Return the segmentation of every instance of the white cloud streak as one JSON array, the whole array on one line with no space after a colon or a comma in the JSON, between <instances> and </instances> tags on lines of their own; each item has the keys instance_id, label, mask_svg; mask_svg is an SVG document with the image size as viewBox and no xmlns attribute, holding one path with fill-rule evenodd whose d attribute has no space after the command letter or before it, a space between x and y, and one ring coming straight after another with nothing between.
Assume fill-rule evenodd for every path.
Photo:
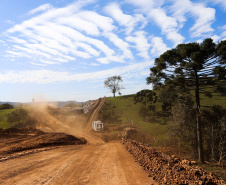
<instances>
[{"instance_id":1,"label":"white cloud streak","mask_svg":"<svg viewBox=\"0 0 226 185\"><path fill-rule=\"evenodd\" d=\"M151 37L151 53L153 57L158 57L166 51L170 49L171 48L168 48L166 44L165 45L161 37Z\"/></svg>"},{"instance_id":2,"label":"white cloud streak","mask_svg":"<svg viewBox=\"0 0 226 185\"><path fill-rule=\"evenodd\" d=\"M30 15L37 13L41 11L46 11L53 8L50 4L46 4L39 6L39 7L32 10L27 14Z\"/></svg>"},{"instance_id":3,"label":"white cloud streak","mask_svg":"<svg viewBox=\"0 0 226 185\"><path fill-rule=\"evenodd\" d=\"M173 6L171 6L171 11L174 12L174 15L178 21L182 24L187 20L185 16L187 14L188 14L192 15L195 20L195 24L190 28L191 36L192 37L200 37L204 36L205 37L204 35L212 33L214 31L211 25L214 22L215 18L215 9L207 7L206 6L205 4L197 3L195 3L190 0L182 0L184 1L179 0L175 0Z\"/></svg>"},{"instance_id":4,"label":"white cloud streak","mask_svg":"<svg viewBox=\"0 0 226 185\"><path fill-rule=\"evenodd\" d=\"M224 0L213 0L215 1L211 0L208 0L206 1L214 4L219 4L221 8L223 8L226 12L226 1Z\"/></svg>"},{"instance_id":5,"label":"white cloud streak","mask_svg":"<svg viewBox=\"0 0 226 185\"><path fill-rule=\"evenodd\" d=\"M12 57L26 57L26 51L29 55L33 55L37 58L48 61L52 57L53 63L60 61L67 62L71 60L76 60L77 57L85 59L88 59L92 57L100 57L100 61L104 58L115 59L111 61L122 61L122 58L133 58L131 51L129 49L129 45L115 34L112 32L115 28L113 21L111 18L103 16L93 11L84 11L80 9L83 5L93 1L79 1L63 8L50 8L49 4L43 5L31 11L30 14L38 13L38 12L46 10L47 11L21 23L7 30L6 34L7 34L11 41L19 45L7 50L8 54L12 54ZM109 47L99 38L92 38L98 36L104 36L122 51L122 56L116 55L114 50ZM110 63L110 60L104 63ZM22 55L18 54L22 52Z\"/></svg>"},{"instance_id":6,"label":"white cloud streak","mask_svg":"<svg viewBox=\"0 0 226 185\"><path fill-rule=\"evenodd\" d=\"M72 74L68 72L63 72L47 70L41 70L21 71L17 72L13 71L9 71L5 73L0 73L0 83L6 82L9 83L32 83L45 84L57 82L65 82L76 81L93 80L97 80L104 79L112 75L123 75L131 73L133 74L143 70L146 68L149 68L152 64L153 66L153 61L145 61L147 62L137 63L133 64L122 67L118 67L106 70L99 71L95 72L85 73L76 74ZM44 64L49 62L47 61L43 61Z\"/></svg>"},{"instance_id":7,"label":"white cloud streak","mask_svg":"<svg viewBox=\"0 0 226 185\"><path fill-rule=\"evenodd\" d=\"M126 34L129 35L131 34L134 29L134 28L139 22L142 23L142 26L146 25L146 21L143 15L139 14L135 14L134 16L125 14L123 12L120 8L120 6L116 3L112 3L110 4L104 8L105 12L118 22L120 26L126 27Z\"/></svg>"},{"instance_id":8,"label":"white cloud streak","mask_svg":"<svg viewBox=\"0 0 226 185\"><path fill-rule=\"evenodd\" d=\"M176 19L174 17L170 16L168 16L164 8L160 7L163 5L164 1L164 0L157 1L153 0L143 0L139 1L133 0L127 0L126 2L130 3L140 8L142 12L144 12L150 20L155 22L161 29L162 33L166 35L167 39L173 42L175 47L178 44L183 42L185 38L181 35L178 32L179 26Z\"/></svg>"},{"instance_id":9,"label":"white cloud streak","mask_svg":"<svg viewBox=\"0 0 226 185\"><path fill-rule=\"evenodd\" d=\"M144 58L147 59L149 58L149 52L148 52L150 47L150 43L149 45L147 38L146 37L146 33L142 31L137 31L139 32L135 32L135 36L129 36L125 39L129 42L135 43L135 47L139 52L138 56L139 55Z\"/></svg>"},{"instance_id":10,"label":"white cloud streak","mask_svg":"<svg viewBox=\"0 0 226 185\"><path fill-rule=\"evenodd\" d=\"M159 55L159 53L168 49L167 42L163 43L163 39L160 38L163 34L167 40L173 42L173 47L184 42L185 37L180 34L180 30L189 19L193 18L195 22L189 29L192 38L202 39L206 36L211 37L216 41L226 36L224 32L218 35L214 34L214 30L211 26L215 19L215 9L208 7L204 3L199 3L189 0L170 0L166 5L164 0L157 1L153 0L126 0L122 3L113 2L102 8L103 11L91 11L85 10L85 6L95 2L95 0L79 0L61 8L56 8L49 4L42 5L32 10L28 14L32 17L12 27L6 31L5 35L10 46L7 49L6 54L12 58L22 57L37 59L33 63L37 64L39 63L43 65L43 61L47 61L44 65L66 62L82 60L85 65L89 59L94 61L94 63L107 64L114 62L123 63L137 58L134 53L134 48L138 53L136 54L146 60L150 58L150 52L152 55ZM137 7L129 15L127 10L122 7L130 5ZM152 28L156 26L162 30L158 33L152 34ZM105 14L101 16L100 12ZM223 3L219 0L218 3Z\"/></svg>"}]
</instances>

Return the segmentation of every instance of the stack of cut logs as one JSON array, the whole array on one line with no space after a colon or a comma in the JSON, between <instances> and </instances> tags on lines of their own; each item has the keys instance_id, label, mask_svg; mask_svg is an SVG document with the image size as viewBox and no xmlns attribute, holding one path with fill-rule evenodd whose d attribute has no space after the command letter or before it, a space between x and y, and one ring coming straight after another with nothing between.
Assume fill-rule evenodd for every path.
<instances>
[{"instance_id":1,"label":"stack of cut logs","mask_svg":"<svg viewBox=\"0 0 226 185\"><path fill-rule=\"evenodd\" d=\"M186 160L181 160L176 158L157 151L155 149L146 146L136 141L123 139L122 142L127 150L133 155L135 159L150 175L148 175L161 184L181 184L186 185L190 184L199 185L222 185L226 183L217 177L212 173L208 173L199 167L195 166L191 166L190 161Z\"/></svg>"}]
</instances>

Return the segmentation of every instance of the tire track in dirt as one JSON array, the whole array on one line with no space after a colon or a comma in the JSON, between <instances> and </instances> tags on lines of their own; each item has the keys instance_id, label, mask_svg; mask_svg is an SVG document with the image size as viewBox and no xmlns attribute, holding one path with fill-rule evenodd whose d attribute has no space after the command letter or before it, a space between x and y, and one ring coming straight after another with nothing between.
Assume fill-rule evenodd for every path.
<instances>
[{"instance_id":1,"label":"tire track in dirt","mask_svg":"<svg viewBox=\"0 0 226 185\"><path fill-rule=\"evenodd\" d=\"M70 185L74 184L79 185L137 185L156 184L138 164L134 162L134 158L129 154L121 143L105 143L92 131L91 122L97 118L98 113L105 101L104 99L99 99L96 104L95 108L86 122L80 122L85 126L80 130L66 123L62 123L47 113L43 118L43 122L45 122L45 128L49 123L54 130L54 131L67 133L78 137L85 137L90 144L81 146L67 146L56 149L33 154L1 162L0 175L0 184L9 185L15 184L20 185L32 184L33 185L39 184L58 185Z\"/></svg>"}]
</instances>

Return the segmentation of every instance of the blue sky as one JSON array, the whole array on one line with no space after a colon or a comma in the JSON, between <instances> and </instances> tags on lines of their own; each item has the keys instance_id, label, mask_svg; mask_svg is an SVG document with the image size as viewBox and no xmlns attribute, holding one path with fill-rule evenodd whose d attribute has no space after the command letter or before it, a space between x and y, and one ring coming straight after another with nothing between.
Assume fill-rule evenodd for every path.
<instances>
[{"instance_id":1,"label":"blue sky","mask_svg":"<svg viewBox=\"0 0 226 185\"><path fill-rule=\"evenodd\" d=\"M204 39L210 37L216 42L226 39L226 0L123 0L119 1L109 0L48 0L0 0L0 7L0 90L0 101L9 101L30 102L32 98L53 101L57 100L64 101L70 100L85 101L105 96L112 96L108 89L104 88L104 81L108 76L122 75L124 88L122 94L131 94L143 89L153 87L146 85L146 78L149 74L149 70L153 65L154 59L168 49L174 48L177 44L191 42L200 42Z\"/></svg>"}]
</instances>

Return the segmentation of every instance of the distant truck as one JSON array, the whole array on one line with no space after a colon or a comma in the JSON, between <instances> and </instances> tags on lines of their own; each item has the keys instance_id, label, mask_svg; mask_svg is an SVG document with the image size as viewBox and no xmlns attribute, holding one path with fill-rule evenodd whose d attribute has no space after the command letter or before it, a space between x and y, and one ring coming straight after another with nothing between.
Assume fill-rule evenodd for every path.
<instances>
[{"instance_id":1,"label":"distant truck","mask_svg":"<svg viewBox=\"0 0 226 185\"><path fill-rule=\"evenodd\" d=\"M100 131L104 129L104 126L102 122L98 120L99 121L93 121L92 124L92 128L96 131Z\"/></svg>"}]
</instances>

